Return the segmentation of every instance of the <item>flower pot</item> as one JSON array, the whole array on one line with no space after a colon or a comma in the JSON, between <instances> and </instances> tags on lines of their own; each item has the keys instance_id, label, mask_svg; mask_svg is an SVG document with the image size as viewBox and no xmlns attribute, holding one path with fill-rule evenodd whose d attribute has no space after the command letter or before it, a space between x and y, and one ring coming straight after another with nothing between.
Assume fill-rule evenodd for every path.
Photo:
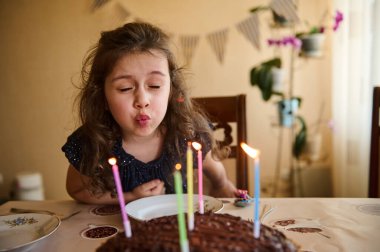
<instances>
[{"instance_id":1,"label":"flower pot","mask_svg":"<svg viewBox=\"0 0 380 252\"><path fill-rule=\"evenodd\" d=\"M284 69L276 67L273 67L271 70L273 83L272 87L272 91L277 92L283 92L283 85L286 73Z\"/></svg>"},{"instance_id":2,"label":"flower pot","mask_svg":"<svg viewBox=\"0 0 380 252\"><path fill-rule=\"evenodd\" d=\"M302 56L314 57L317 57L322 55L323 46L325 38L325 35L322 33L316 33L312 34L304 35L300 38L302 42L301 53Z\"/></svg>"},{"instance_id":3,"label":"flower pot","mask_svg":"<svg viewBox=\"0 0 380 252\"><path fill-rule=\"evenodd\" d=\"M280 125L281 125L285 127L290 127L293 125L294 121L294 117L298 109L299 105L299 100L295 98L291 98L293 99L285 99L278 102L279 120Z\"/></svg>"}]
</instances>

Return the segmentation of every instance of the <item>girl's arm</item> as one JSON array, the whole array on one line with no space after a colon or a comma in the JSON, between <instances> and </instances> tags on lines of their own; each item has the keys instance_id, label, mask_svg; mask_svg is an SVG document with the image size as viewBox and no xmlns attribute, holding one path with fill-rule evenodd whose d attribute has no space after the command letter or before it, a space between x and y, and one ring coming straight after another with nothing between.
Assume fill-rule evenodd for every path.
<instances>
[{"instance_id":1,"label":"girl's arm","mask_svg":"<svg viewBox=\"0 0 380 252\"><path fill-rule=\"evenodd\" d=\"M78 171L71 165L70 165L68 169L66 183L66 189L69 195L74 199L81 202L91 204L118 204L118 197L112 198L110 192L106 192L102 195L96 196L89 191L86 186L90 181L90 177L83 175ZM126 203L140 198L150 196L162 194L164 191L164 183L159 180L152 180L137 187L131 192L123 192L124 198Z\"/></svg>"},{"instance_id":2,"label":"girl's arm","mask_svg":"<svg viewBox=\"0 0 380 252\"><path fill-rule=\"evenodd\" d=\"M213 160L210 150L206 155L203 164L204 173L208 178L211 182L212 186L210 191L210 195L216 197L235 197L237 190L236 188L228 178L225 170L224 166L221 161Z\"/></svg>"}]
</instances>

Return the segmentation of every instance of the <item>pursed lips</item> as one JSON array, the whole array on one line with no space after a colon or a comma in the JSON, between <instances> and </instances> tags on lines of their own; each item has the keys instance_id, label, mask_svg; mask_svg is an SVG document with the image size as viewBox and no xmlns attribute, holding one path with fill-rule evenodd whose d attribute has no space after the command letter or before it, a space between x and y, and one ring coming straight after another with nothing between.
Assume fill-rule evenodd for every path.
<instances>
[{"instance_id":1,"label":"pursed lips","mask_svg":"<svg viewBox=\"0 0 380 252\"><path fill-rule=\"evenodd\" d=\"M138 123L142 126L147 124L147 123L150 119L151 118L147 115L141 114L142 115L137 115L136 118L135 118Z\"/></svg>"}]
</instances>

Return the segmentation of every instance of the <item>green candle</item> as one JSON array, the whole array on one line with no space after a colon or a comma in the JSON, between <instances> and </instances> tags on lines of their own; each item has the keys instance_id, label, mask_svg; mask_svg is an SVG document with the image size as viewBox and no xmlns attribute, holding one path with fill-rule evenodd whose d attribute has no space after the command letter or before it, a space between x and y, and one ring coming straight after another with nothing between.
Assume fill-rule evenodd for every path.
<instances>
[{"instance_id":1,"label":"green candle","mask_svg":"<svg viewBox=\"0 0 380 252\"><path fill-rule=\"evenodd\" d=\"M181 172L180 174L179 170L181 167L181 165L177 163L176 168L177 169L174 173L175 190L177 197L177 205L178 213L177 217L178 221L178 225L179 237L181 249L182 252L188 252L189 250L189 246L187 238L186 226L184 212L183 192L182 187L182 179Z\"/></svg>"}]
</instances>

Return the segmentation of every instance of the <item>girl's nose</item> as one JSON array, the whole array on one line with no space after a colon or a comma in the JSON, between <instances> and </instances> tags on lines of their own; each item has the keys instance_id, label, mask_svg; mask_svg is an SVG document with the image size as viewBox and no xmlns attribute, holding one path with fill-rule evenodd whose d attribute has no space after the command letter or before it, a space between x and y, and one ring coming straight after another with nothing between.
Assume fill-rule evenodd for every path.
<instances>
[{"instance_id":1,"label":"girl's nose","mask_svg":"<svg viewBox=\"0 0 380 252\"><path fill-rule=\"evenodd\" d=\"M144 108L149 106L149 97L145 90L139 89L136 94L135 101L135 106L140 109Z\"/></svg>"}]
</instances>

